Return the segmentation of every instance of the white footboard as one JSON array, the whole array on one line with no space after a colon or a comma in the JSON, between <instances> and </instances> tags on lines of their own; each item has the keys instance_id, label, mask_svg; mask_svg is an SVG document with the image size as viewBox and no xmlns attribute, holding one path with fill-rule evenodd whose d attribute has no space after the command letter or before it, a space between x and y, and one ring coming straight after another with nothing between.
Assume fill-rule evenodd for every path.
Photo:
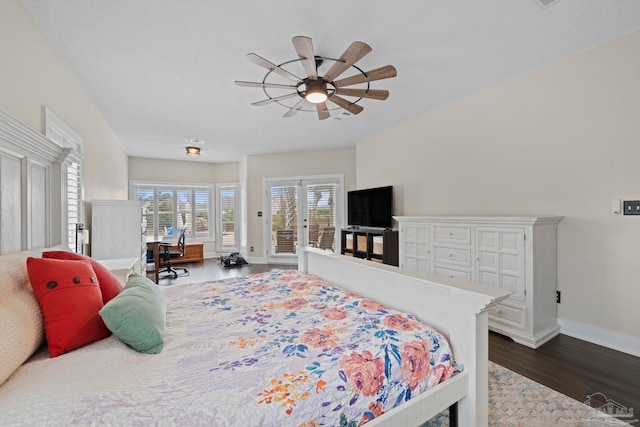
<instances>
[{"instance_id":1,"label":"white footboard","mask_svg":"<svg viewBox=\"0 0 640 427\"><path fill-rule=\"evenodd\" d=\"M456 362L464 366L464 374L449 384L451 380L441 384L423 396L418 396L405 404L372 421L370 425L418 425L457 401L460 426L486 426L488 419L488 319L487 308L507 297L510 292L474 283L438 278L368 261L326 252L308 247L300 254L299 269L350 291L380 302L392 308L408 312L437 329L449 339Z\"/></svg>"}]
</instances>

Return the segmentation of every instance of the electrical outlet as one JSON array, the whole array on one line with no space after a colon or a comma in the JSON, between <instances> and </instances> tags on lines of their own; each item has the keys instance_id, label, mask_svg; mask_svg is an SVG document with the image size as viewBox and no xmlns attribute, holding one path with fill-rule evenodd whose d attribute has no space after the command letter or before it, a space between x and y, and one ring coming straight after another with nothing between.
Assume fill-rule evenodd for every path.
<instances>
[{"instance_id":1,"label":"electrical outlet","mask_svg":"<svg viewBox=\"0 0 640 427\"><path fill-rule=\"evenodd\" d=\"M561 291L556 291L556 300L557 304L560 304L561 302Z\"/></svg>"},{"instance_id":2,"label":"electrical outlet","mask_svg":"<svg viewBox=\"0 0 640 427\"><path fill-rule=\"evenodd\" d=\"M623 214L626 215L640 215L640 201L624 201L623 206Z\"/></svg>"}]
</instances>

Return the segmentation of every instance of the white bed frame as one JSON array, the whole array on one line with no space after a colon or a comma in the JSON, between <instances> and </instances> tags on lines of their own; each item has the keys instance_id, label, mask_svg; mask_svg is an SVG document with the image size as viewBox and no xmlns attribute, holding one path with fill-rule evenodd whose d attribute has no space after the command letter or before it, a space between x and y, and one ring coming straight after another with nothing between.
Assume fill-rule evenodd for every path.
<instances>
[{"instance_id":1,"label":"white bed frame","mask_svg":"<svg viewBox=\"0 0 640 427\"><path fill-rule=\"evenodd\" d=\"M70 148L61 146L38 131L30 128L0 109L0 214L3 219L0 224L0 254L54 246L66 242L67 225L66 210L66 179L67 168L73 160Z\"/></svg>"},{"instance_id":2,"label":"white bed frame","mask_svg":"<svg viewBox=\"0 0 640 427\"><path fill-rule=\"evenodd\" d=\"M457 402L458 423L462 426L488 426L488 307L506 298L511 293L504 290L467 282L438 278L390 266L306 247L299 256L299 269L345 289L384 304L391 308L410 313L434 327L448 338L453 351L455 361L464 367L463 372L369 422L366 426L418 426Z\"/></svg>"}]
</instances>

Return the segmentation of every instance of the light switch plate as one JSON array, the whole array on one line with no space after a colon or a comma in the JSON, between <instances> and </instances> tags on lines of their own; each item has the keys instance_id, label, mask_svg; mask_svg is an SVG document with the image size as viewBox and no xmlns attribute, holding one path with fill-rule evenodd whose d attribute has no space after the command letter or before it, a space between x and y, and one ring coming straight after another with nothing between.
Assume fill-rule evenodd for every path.
<instances>
[{"instance_id":1,"label":"light switch plate","mask_svg":"<svg viewBox=\"0 0 640 427\"><path fill-rule=\"evenodd\" d=\"M640 201L624 201L623 206L623 214L626 215L640 215Z\"/></svg>"}]
</instances>

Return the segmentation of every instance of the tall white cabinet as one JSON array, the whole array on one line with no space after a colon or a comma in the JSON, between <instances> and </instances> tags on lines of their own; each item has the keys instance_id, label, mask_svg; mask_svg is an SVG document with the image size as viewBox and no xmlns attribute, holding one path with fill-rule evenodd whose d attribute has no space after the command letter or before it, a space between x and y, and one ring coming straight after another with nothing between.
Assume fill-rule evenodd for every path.
<instances>
[{"instance_id":1,"label":"tall white cabinet","mask_svg":"<svg viewBox=\"0 0 640 427\"><path fill-rule=\"evenodd\" d=\"M127 200L92 200L91 239L91 257L97 260L106 260L130 258L136 258L136 263L133 271L138 274L146 275L146 238L145 234L146 224L146 214L143 202Z\"/></svg>"},{"instance_id":2,"label":"tall white cabinet","mask_svg":"<svg viewBox=\"0 0 640 427\"><path fill-rule=\"evenodd\" d=\"M557 320L556 293L557 289L557 227L562 217L491 217L399 216L393 218L398 222L400 267L415 271L421 271L437 276L476 282L513 291L508 299L489 309L489 329L511 337L517 342L535 348L557 335L560 329Z\"/></svg>"}]
</instances>

